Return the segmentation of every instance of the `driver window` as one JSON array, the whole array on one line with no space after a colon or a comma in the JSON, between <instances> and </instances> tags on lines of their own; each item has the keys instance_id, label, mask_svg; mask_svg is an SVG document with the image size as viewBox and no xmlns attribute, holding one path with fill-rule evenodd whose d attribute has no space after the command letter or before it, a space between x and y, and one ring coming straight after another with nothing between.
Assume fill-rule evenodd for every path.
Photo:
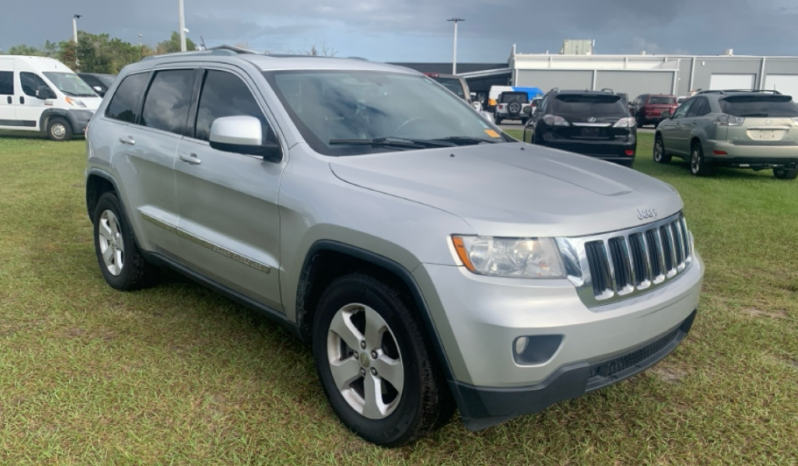
<instances>
[{"instance_id":1,"label":"driver window","mask_svg":"<svg viewBox=\"0 0 798 466\"><path fill-rule=\"evenodd\" d=\"M695 103L695 102L694 98L693 100L689 100L683 104L682 105L682 106L677 109L673 116L674 119L684 117L686 114Z\"/></svg>"},{"instance_id":2,"label":"driver window","mask_svg":"<svg viewBox=\"0 0 798 466\"><path fill-rule=\"evenodd\" d=\"M23 92L28 96L32 97L36 97L36 92L40 87L44 87L49 88L42 78L36 74L29 72L20 72L20 82Z\"/></svg>"},{"instance_id":3,"label":"driver window","mask_svg":"<svg viewBox=\"0 0 798 466\"><path fill-rule=\"evenodd\" d=\"M209 140L212 123L218 118L232 116L252 116L260 120L263 130L262 138L265 141L274 139L264 114L248 87L239 77L231 73L217 70L208 70L203 85L197 112L196 127L194 137L201 140Z\"/></svg>"},{"instance_id":4,"label":"driver window","mask_svg":"<svg viewBox=\"0 0 798 466\"><path fill-rule=\"evenodd\" d=\"M688 117L700 117L710 112L704 110L707 106L706 98L701 97L701 98L696 99L695 103L692 105L687 114Z\"/></svg>"}]
</instances>

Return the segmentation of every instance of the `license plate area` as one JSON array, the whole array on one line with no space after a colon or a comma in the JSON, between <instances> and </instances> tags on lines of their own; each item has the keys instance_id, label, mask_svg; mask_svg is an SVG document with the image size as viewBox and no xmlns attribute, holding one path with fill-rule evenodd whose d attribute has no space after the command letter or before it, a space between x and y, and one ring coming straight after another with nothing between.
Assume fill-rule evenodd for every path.
<instances>
[{"instance_id":1,"label":"license plate area","mask_svg":"<svg viewBox=\"0 0 798 466\"><path fill-rule=\"evenodd\" d=\"M763 130L757 129L755 130L748 130L747 135L751 140L760 141L778 141L784 138L786 131L774 129L775 130Z\"/></svg>"},{"instance_id":2,"label":"license plate area","mask_svg":"<svg viewBox=\"0 0 798 466\"><path fill-rule=\"evenodd\" d=\"M587 138L597 138L602 137L602 129L600 128L582 128L581 131L581 136Z\"/></svg>"}]
</instances>

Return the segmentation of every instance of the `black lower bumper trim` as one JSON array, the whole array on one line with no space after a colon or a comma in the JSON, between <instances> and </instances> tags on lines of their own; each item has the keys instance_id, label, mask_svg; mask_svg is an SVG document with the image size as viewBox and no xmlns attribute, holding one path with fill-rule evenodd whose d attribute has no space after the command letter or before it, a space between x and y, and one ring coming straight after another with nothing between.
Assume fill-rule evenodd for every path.
<instances>
[{"instance_id":1,"label":"black lower bumper trim","mask_svg":"<svg viewBox=\"0 0 798 466\"><path fill-rule=\"evenodd\" d=\"M450 382L450 387L456 399L466 428L473 431L484 429L521 415L537 413L558 402L578 397L588 392L599 389L635 375L652 366L672 352L688 334L698 311L694 311L679 326L654 339L623 354L595 363L578 363L560 368L546 380L536 385L516 388L484 388L454 381Z\"/></svg>"}]
</instances>

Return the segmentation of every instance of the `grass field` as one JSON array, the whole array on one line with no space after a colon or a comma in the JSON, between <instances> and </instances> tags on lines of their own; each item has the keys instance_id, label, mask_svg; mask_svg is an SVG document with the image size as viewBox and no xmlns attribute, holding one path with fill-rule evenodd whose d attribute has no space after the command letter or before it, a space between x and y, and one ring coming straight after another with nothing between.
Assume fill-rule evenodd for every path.
<instances>
[{"instance_id":1,"label":"grass field","mask_svg":"<svg viewBox=\"0 0 798 466\"><path fill-rule=\"evenodd\" d=\"M278 326L177 275L167 273L159 287L136 293L117 293L104 283L93 251L90 226L84 203L85 142L54 143L35 137L20 138L0 135L0 464L430 464L508 465L525 464L736 464L797 464L798 452L798 182L775 180L770 172L719 170L711 179L692 178L684 161L660 167L651 161L651 135L642 135L635 168L673 184L683 196L687 220L708 268L699 313L690 335L675 353L653 369L617 385L478 433L468 433L456 417L435 435L409 447L389 451L367 444L344 429L328 406L316 377L310 351Z\"/></svg>"}]
</instances>

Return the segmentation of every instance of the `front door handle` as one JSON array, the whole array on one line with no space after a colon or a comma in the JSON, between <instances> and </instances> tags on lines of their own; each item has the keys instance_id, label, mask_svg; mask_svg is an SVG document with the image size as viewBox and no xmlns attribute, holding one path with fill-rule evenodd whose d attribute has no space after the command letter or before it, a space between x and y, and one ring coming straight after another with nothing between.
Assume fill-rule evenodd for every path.
<instances>
[{"instance_id":1,"label":"front door handle","mask_svg":"<svg viewBox=\"0 0 798 466\"><path fill-rule=\"evenodd\" d=\"M24 96L20 96L19 99L20 104L25 104L25 101Z\"/></svg>"},{"instance_id":2,"label":"front door handle","mask_svg":"<svg viewBox=\"0 0 798 466\"><path fill-rule=\"evenodd\" d=\"M12 97L10 96L7 97L7 102L8 104L12 104Z\"/></svg>"},{"instance_id":3,"label":"front door handle","mask_svg":"<svg viewBox=\"0 0 798 466\"><path fill-rule=\"evenodd\" d=\"M192 154L185 155L187 154L181 154L179 155L179 159L184 162L194 165L197 165L201 164L201 159L197 158L196 154L192 153Z\"/></svg>"},{"instance_id":4,"label":"front door handle","mask_svg":"<svg viewBox=\"0 0 798 466\"><path fill-rule=\"evenodd\" d=\"M119 142L129 145L135 145L135 140L130 136L126 136L128 137L121 137L119 138Z\"/></svg>"}]
</instances>

